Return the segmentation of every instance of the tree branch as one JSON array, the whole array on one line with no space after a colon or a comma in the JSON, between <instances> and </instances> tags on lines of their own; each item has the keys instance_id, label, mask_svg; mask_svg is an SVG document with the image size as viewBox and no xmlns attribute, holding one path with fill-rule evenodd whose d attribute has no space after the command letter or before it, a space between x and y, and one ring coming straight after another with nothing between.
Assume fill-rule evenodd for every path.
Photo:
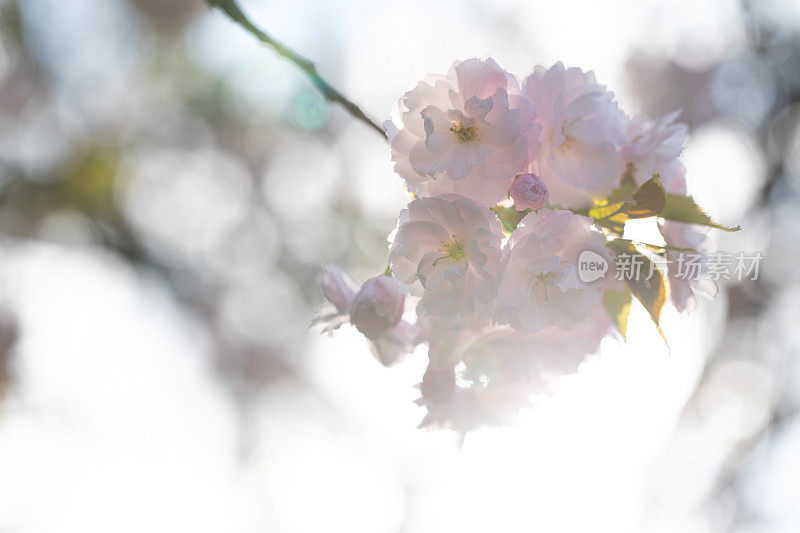
<instances>
[{"instance_id":1,"label":"tree branch","mask_svg":"<svg viewBox=\"0 0 800 533\"><path fill-rule=\"evenodd\" d=\"M334 88L319 75L314 64L309 60L266 33L251 22L238 5L235 0L205 0L211 8L217 7L231 19L255 37L263 44L273 49L276 53L292 62L307 75L316 87L328 101L337 102L343 106L350 115L366 124L381 135L384 139L388 139L385 131L378 123L371 119L354 103Z\"/></svg>"}]
</instances>

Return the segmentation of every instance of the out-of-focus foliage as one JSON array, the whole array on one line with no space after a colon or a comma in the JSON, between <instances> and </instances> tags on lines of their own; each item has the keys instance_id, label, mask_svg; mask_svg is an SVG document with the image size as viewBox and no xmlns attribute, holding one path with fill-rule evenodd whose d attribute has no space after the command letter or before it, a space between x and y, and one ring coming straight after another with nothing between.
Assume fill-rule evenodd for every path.
<instances>
[{"instance_id":1,"label":"out-of-focus foliage","mask_svg":"<svg viewBox=\"0 0 800 533\"><path fill-rule=\"evenodd\" d=\"M674 444L668 449L658 472L694 470L701 463L700 475L714 480L702 498L714 531L752 531L771 524L798 524L784 509L760 503L766 500L780 501L786 496L779 487L792 491L779 472L794 469L778 451L797 435L794 429L800 422L796 381L798 330L781 326L796 319L796 309L786 301L798 291L798 278L790 272L800 257L789 250L797 250L796 219L793 214L800 200L797 140L800 127L800 32L790 19L782 19L779 4L743 1L740 6L749 44L740 51L699 67L683 63L679 57L661 57L643 53L634 54L628 64L630 78L646 111L654 113L682 107L682 119L688 121L695 136L707 128L720 127L751 139L754 159L764 161L765 175L743 213L749 231L728 236L722 242L725 249L763 249L767 268L758 281L728 286L728 318L719 344L708 359L702 377L677 426ZM718 456L712 460L708 450L678 456L673 452L690 438L706 442ZM711 183L701 194L716 187L724 188L728 179L723 170L708 178ZM725 168L724 158L742 155L727 151L718 153L721 168ZM726 416L732 426L721 431L719 425ZM765 243L758 233L767 232ZM656 505L671 505L665 500Z\"/></svg>"},{"instance_id":2,"label":"out-of-focus foliage","mask_svg":"<svg viewBox=\"0 0 800 533\"><path fill-rule=\"evenodd\" d=\"M12 350L19 336L18 327L14 318L6 312L0 310L0 402L4 398L13 383Z\"/></svg>"},{"instance_id":3,"label":"out-of-focus foliage","mask_svg":"<svg viewBox=\"0 0 800 533\"><path fill-rule=\"evenodd\" d=\"M208 71L194 59L185 33L200 24L208 9L198 0L112 2L107 10L89 11L83 24L44 35L38 19L47 2L22 3L11 0L2 3L2 81L0 96L0 231L8 237L37 238L71 244L101 244L147 270L158 272L190 311L214 330L221 370L243 388L293 374L291 367L299 362L285 351L303 351L297 343L318 300L313 281L320 262L354 258L368 265L370 253L382 246L384 221L375 229L361 214L361 207L335 183L351 164L342 154L333 131L341 129L346 119L331 113L302 76L293 77L290 102L269 101L253 114L235 94L234 79ZM116 34L104 34L104 25L124 18L126 27ZM60 64L59 54L71 47L82 47ZM77 78L81 69L98 78ZM304 214L307 208L318 214L312 220Z\"/></svg>"}]
</instances>

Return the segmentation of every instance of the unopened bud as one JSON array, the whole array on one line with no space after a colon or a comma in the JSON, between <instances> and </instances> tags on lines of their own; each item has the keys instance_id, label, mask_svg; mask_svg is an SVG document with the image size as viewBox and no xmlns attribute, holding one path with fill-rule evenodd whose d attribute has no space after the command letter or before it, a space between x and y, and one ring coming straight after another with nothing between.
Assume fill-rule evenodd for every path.
<instances>
[{"instance_id":1,"label":"unopened bud","mask_svg":"<svg viewBox=\"0 0 800 533\"><path fill-rule=\"evenodd\" d=\"M367 280L353 300L350 310L350 319L352 324L367 337L374 340L378 339L400 322L403 313L405 296L397 280L389 276L382 275Z\"/></svg>"},{"instance_id":2,"label":"unopened bud","mask_svg":"<svg viewBox=\"0 0 800 533\"><path fill-rule=\"evenodd\" d=\"M521 211L528 209L537 210L544 206L547 202L549 197L549 192L545 184L539 177L534 174L520 174L515 177L510 189L510 194L514 202L514 206L516 210Z\"/></svg>"}]
</instances>

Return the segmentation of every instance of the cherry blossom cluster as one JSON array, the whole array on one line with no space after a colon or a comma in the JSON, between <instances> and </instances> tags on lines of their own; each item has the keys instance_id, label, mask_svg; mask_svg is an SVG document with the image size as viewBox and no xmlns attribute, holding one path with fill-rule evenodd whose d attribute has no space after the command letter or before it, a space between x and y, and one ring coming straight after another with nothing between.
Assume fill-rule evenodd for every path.
<instances>
[{"instance_id":1,"label":"cherry blossom cluster","mask_svg":"<svg viewBox=\"0 0 800 533\"><path fill-rule=\"evenodd\" d=\"M499 66L493 59L456 61L446 73L427 75L399 99L393 118L385 123L395 169L413 199L400 213L390 240L387 272L360 284L337 266L326 266L318 280L330 303L317 319L329 331L349 322L367 338L376 356L385 366L395 364L419 345L427 346L428 366L420 386L420 403L428 410L422 426L442 426L464 431L484 424L502 424L527 403L531 393L548 388L560 376L574 372L607 335L624 334L627 308L634 298L642 302L655 320L668 297L680 311L693 309L699 289L713 294L717 287L682 279L657 269L658 279L627 284L608 276L584 283L578 273L579 256L588 250L611 263L619 253L670 255L686 249L707 252L711 245L704 226L717 227L687 195L685 168L679 159L687 137L687 126L675 122L678 112L653 120L624 115L612 94L589 72L558 63L549 68L538 66L522 81ZM656 221L665 243L643 247L622 237L626 219L649 217Z\"/></svg>"}]
</instances>

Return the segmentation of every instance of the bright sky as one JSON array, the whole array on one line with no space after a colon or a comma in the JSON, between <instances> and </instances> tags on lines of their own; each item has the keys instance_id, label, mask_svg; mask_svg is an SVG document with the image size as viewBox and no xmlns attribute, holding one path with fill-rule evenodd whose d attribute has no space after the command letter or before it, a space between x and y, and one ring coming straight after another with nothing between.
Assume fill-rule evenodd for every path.
<instances>
[{"instance_id":1,"label":"bright sky","mask_svg":"<svg viewBox=\"0 0 800 533\"><path fill-rule=\"evenodd\" d=\"M610 342L607 356L564 384L563 391L527 414L519 427L471 434L460 452L452 434L415 430L422 412L411 403L425 360L418 353L405 364L387 371L372 359L359 335L348 327L334 338L314 336L310 378L319 391L315 397L288 384L265 395L254 415L257 449L244 461L237 455L237 410L209 369L209 356L202 332L182 316L162 287L109 256L91 249L68 250L48 245L5 245L2 265L4 292L18 311L25 336L19 350L21 393L3 408L0 429L0 525L13 531L135 531L148 530L239 531L396 531L410 497L420 513L408 531L482 531L491 524L506 532L558 524L578 529L600 523L613 524L617 531L635 531L644 498L642 473L672 429L672 423L698 369L701 354L673 339L675 354L669 359L641 313L632 317L630 344L623 349ZM695 335L702 318L683 321L683 330Z\"/></svg>"}]
</instances>

